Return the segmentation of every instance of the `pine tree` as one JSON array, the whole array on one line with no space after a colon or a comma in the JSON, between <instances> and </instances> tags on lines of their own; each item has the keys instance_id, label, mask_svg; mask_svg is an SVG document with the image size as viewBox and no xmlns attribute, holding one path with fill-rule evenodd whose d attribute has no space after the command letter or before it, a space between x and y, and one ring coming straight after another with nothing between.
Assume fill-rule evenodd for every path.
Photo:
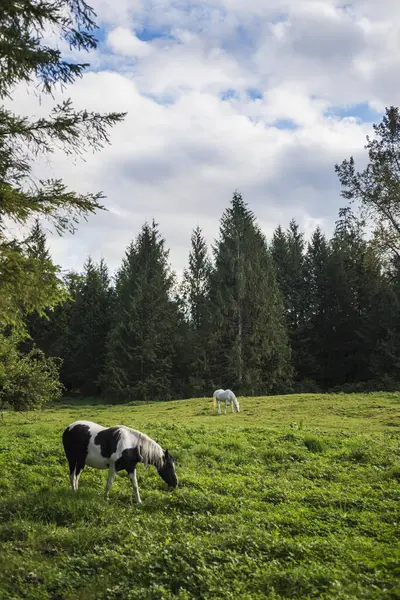
<instances>
[{"instance_id":1,"label":"pine tree","mask_svg":"<svg viewBox=\"0 0 400 600\"><path fill-rule=\"evenodd\" d=\"M292 358L296 379L301 381L305 375L305 364L307 360L304 337L305 329L305 314L308 301L305 274L305 246L303 234L299 232L299 225L293 220L289 223L289 228L285 233L280 226L274 231L271 247L271 251L277 273L277 279L283 295L288 329L292 351Z\"/></svg>"},{"instance_id":2,"label":"pine tree","mask_svg":"<svg viewBox=\"0 0 400 600\"><path fill-rule=\"evenodd\" d=\"M163 400L171 397L172 389L171 373L174 360L174 346L178 316L176 303L171 296L174 279L168 264L168 252L154 221L152 225L145 224L135 242L128 247L122 266L117 275L115 308L113 322L107 344L107 358L103 380L106 394L122 400L142 399Z\"/></svg>"},{"instance_id":3,"label":"pine tree","mask_svg":"<svg viewBox=\"0 0 400 600\"><path fill-rule=\"evenodd\" d=\"M230 206L221 217L220 238L214 250L215 258L215 268L211 278L212 321L213 329L212 341L213 357L212 371L214 385L225 387L233 387L240 393L267 393L290 381L290 352L284 318L282 298L277 286L274 268L267 249L264 237L255 221L255 217L244 202L240 194L235 193Z\"/></svg>"},{"instance_id":4,"label":"pine tree","mask_svg":"<svg viewBox=\"0 0 400 600\"><path fill-rule=\"evenodd\" d=\"M75 288L72 304L69 308L68 323L68 332L65 340L63 374L71 389L78 390L84 395L96 395L101 392L99 378L105 367L105 348L107 336L110 331L113 296L107 266L102 259L97 266L90 257L84 265L84 272Z\"/></svg>"},{"instance_id":5,"label":"pine tree","mask_svg":"<svg viewBox=\"0 0 400 600\"><path fill-rule=\"evenodd\" d=\"M326 368L328 360L325 343L326 335L329 296L328 281L328 262L330 254L329 242L318 226L313 234L309 243L305 257L305 283L308 299L303 336L305 343L305 360L303 366L304 391L315 391L315 386L323 388Z\"/></svg>"},{"instance_id":6,"label":"pine tree","mask_svg":"<svg viewBox=\"0 0 400 600\"><path fill-rule=\"evenodd\" d=\"M385 283L380 261L373 249L363 238L362 224L357 220L348 207L340 211L334 234L329 247L319 230L314 235L307 256L309 281L308 350L311 365L310 376L322 389L331 389L338 386L348 385L353 386L358 383L367 382L375 377L372 366L375 349L383 333L380 315L386 298Z\"/></svg>"},{"instance_id":7,"label":"pine tree","mask_svg":"<svg viewBox=\"0 0 400 600\"><path fill-rule=\"evenodd\" d=\"M202 234L201 230L198 226L193 232L191 239L191 250L189 256L189 267L184 272L182 290L188 327L187 334L187 350L190 354L189 367L189 386L192 394L197 396L208 394L210 385L209 376L209 344L210 322L210 285L211 263L208 256L207 245Z\"/></svg>"},{"instance_id":8,"label":"pine tree","mask_svg":"<svg viewBox=\"0 0 400 600\"><path fill-rule=\"evenodd\" d=\"M83 152L87 146L97 150L108 141L107 129L123 119L124 114L114 113L102 115L84 110L75 111L69 99L54 107L49 117L32 120L16 114L0 105L0 287L0 326L12 325L21 331L24 327L25 316L36 311L40 313L47 307L53 306L65 300L65 292L59 270L47 260L43 260L28 254L26 241L9 237L5 223L9 220L23 226L32 218L43 216L61 233L68 229L72 230L80 217L101 208L102 193L81 195L68 190L60 179L37 182L32 186L32 166L38 155L49 155L57 146L68 154ZM97 47L92 32L97 28L93 20L94 13L83 0L56 1L36 0L7 0L0 5L1 43L0 78L0 100L11 96L12 91L18 83L35 84L40 93L49 96L57 84L69 84L82 74L87 64L71 63L63 59L60 50L46 46L44 40L49 28L62 39L66 40L71 48L89 50Z\"/></svg>"},{"instance_id":9,"label":"pine tree","mask_svg":"<svg viewBox=\"0 0 400 600\"><path fill-rule=\"evenodd\" d=\"M380 383L379 389L398 390L400 383L400 260L395 255L390 262L390 266L388 270L384 272L383 282L380 282L381 302L376 304L376 311L372 318L381 328L381 333L371 354L371 370L375 379Z\"/></svg>"}]
</instances>

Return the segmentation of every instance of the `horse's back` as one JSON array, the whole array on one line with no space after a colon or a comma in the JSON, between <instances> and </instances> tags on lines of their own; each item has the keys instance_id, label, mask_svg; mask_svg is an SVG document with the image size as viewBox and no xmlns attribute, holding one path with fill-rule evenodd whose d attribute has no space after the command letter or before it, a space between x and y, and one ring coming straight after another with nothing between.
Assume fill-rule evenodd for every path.
<instances>
[{"instance_id":1,"label":"horse's back","mask_svg":"<svg viewBox=\"0 0 400 600\"><path fill-rule=\"evenodd\" d=\"M66 430L72 431L71 430L77 427L82 430L86 429L88 428L91 433L95 434L102 430L107 429L106 428L92 421L86 420L77 420L69 425Z\"/></svg>"}]
</instances>

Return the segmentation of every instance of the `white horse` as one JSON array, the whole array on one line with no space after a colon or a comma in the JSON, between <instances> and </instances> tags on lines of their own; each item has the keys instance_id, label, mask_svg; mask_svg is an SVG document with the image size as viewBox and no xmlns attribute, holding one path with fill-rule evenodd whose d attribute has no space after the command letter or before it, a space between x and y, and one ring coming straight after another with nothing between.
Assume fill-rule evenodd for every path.
<instances>
[{"instance_id":1,"label":"white horse","mask_svg":"<svg viewBox=\"0 0 400 600\"><path fill-rule=\"evenodd\" d=\"M229 389L225 390L219 389L213 392L213 400L214 408L218 403L218 414L222 413L221 412L221 402L225 401L225 409L224 414L226 415L228 403L231 405L232 414L236 411L238 414L240 411L239 403L234 393Z\"/></svg>"}]
</instances>

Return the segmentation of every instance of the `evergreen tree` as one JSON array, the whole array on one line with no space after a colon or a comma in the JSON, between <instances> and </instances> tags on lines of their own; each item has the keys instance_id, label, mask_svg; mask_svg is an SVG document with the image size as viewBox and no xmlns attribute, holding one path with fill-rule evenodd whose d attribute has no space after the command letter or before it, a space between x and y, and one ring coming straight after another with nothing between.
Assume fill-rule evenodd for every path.
<instances>
[{"instance_id":1,"label":"evergreen tree","mask_svg":"<svg viewBox=\"0 0 400 600\"><path fill-rule=\"evenodd\" d=\"M19 402L18 398L36 398L34 402L24 401L23 406L27 408L37 406L59 394L58 382L53 379L57 370L56 361L47 360L38 352L24 358L19 355L20 342L26 332L25 319L34 312L40 314L66 300L66 290L59 270L40 248L40 240L36 239L38 254L30 247L31 240L17 238L9 234L7 227L9 221L25 227L34 217L45 217L61 233L68 229L73 230L79 218L100 209L101 193L80 195L68 190L60 179L32 183L32 166L39 155L50 155L56 147L68 153L81 152L88 147L98 149L108 142L108 129L125 117L122 113L101 114L75 110L69 99L54 107L49 117L34 120L15 114L0 104L0 347L8 349L0 355L0 371L7 375L0 382L0 395L8 394L8 402L14 406ZM87 65L71 63L63 59L60 50L45 45L44 40L50 27L59 38L67 41L71 48L89 50L96 47L96 41L91 32L96 28L93 18L94 13L83 0L53 0L5 0L0 6L0 101L10 97L15 86L20 83L33 84L45 95L51 95L56 85L70 84L81 75ZM6 355L15 357L12 369L7 366ZM10 326L13 330L9 336Z\"/></svg>"},{"instance_id":2,"label":"evergreen tree","mask_svg":"<svg viewBox=\"0 0 400 600\"><path fill-rule=\"evenodd\" d=\"M382 333L382 321L379 317L386 299L385 282L380 261L374 252L373 247L364 240L361 223L356 219L349 208L341 209L333 237L328 247L319 230L315 233L307 254L310 305L307 320L308 344L308 354L310 362L310 378L314 380L324 389L370 381L375 377L372 368L372 358Z\"/></svg>"},{"instance_id":3,"label":"evergreen tree","mask_svg":"<svg viewBox=\"0 0 400 600\"><path fill-rule=\"evenodd\" d=\"M375 323L380 325L381 329L381 334L377 340L374 350L371 357L371 369L374 375L374 379L380 382L380 389L398 390L400 383L400 260L395 255L391 261L389 270L384 273L383 281L380 281L381 301L376 308L376 313L373 317Z\"/></svg>"},{"instance_id":4,"label":"evergreen tree","mask_svg":"<svg viewBox=\"0 0 400 600\"><path fill-rule=\"evenodd\" d=\"M168 264L168 253L156 225L153 221L152 225L145 224L135 242L128 247L125 258L117 276L115 308L113 322L107 344L107 356L104 380L106 394L120 399L163 400L171 397L172 387L171 375L174 359L174 346L178 316L176 303L171 296L174 279Z\"/></svg>"},{"instance_id":5,"label":"evergreen tree","mask_svg":"<svg viewBox=\"0 0 400 600\"><path fill-rule=\"evenodd\" d=\"M282 298L277 286L274 268L267 249L264 237L255 221L255 217L244 202L240 194L235 193L230 207L224 213L221 219L220 238L214 250L215 258L215 268L211 278L212 322L213 328L212 343L213 359L212 370L214 385L234 388L240 393L268 393L290 380L290 352L285 324Z\"/></svg>"},{"instance_id":6,"label":"evergreen tree","mask_svg":"<svg viewBox=\"0 0 400 600\"><path fill-rule=\"evenodd\" d=\"M305 315L304 335L305 346L303 370L303 378L305 387L304 391L314 391L314 384L323 387L326 367L328 360L325 344L329 295L328 286L328 262L330 254L329 242L318 226L310 239L305 257L305 285L307 292L308 303Z\"/></svg>"},{"instance_id":7,"label":"evergreen tree","mask_svg":"<svg viewBox=\"0 0 400 600\"><path fill-rule=\"evenodd\" d=\"M113 113L105 115L74 110L70 99L54 107L50 117L33 120L17 115L0 105L0 287L0 326L12 325L20 330L24 327L25 316L35 311L39 312L62 301L66 297L58 269L48 260L43 260L28 254L26 240L11 239L7 234L6 221L10 220L24 226L33 217L43 216L54 224L59 233L73 228L79 217L100 209L101 194L80 195L68 190L60 180L50 180L31 185L32 164L40 154L48 156L57 146L69 153L83 151L86 147L99 148L108 141L107 129L123 118L123 114ZM93 18L94 13L83 0L56 1L36 0L8 0L0 5L1 41L0 82L0 100L11 96L12 91L19 82L38 84L43 94L50 95L56 84L69 84L82 74L87 65L71 63L62 58L60 50L45 46L44 39L48 28L68 42L71 48L89 50L96 47L96 41L91 32L96 28Z\"/></svg>"},{"instance_id":8,"label":"evergreen tree","mask_svg":"<svg viewBox=\"0 0 400 600\"><path fill-rule=\"evenodd\" d=\"M99 375L104 371L105 363L105 351L106 339L111 326L112 303L113 299L107 267L102 259L97 266L90 257L84 265L84 273L75 287L72 304L69 308L68 331L65 341L64 354L63 376L71 389L78 390L84 395L95 395L100 393Z\"/></svg>"},{"instance_id":9,"label":"evergreen tree","mask_svg":"<svg viewBox=\"0 0 400 600\"><path fill-rule=\"evenodd\" d=\"M47 354L54 333L50 316L56 310L60 307L59 303L56 307L42 311L41 314L34 312L27 315L26 320L26 330L28 337L22 337L20 348L23 352L27 352L32 349L35 344L43 351ZM26 241L27 256L38 261L38 265L46 265L52 262L47 244L46 236L38 219L36 219L28 237ZM49 274L50 269L44 266L44 272ZM49 356L59 356L59 354L50 353Z\"/></svg>"},{"instance_id":10,"label":"evergreen tree","mask_svg":"<svg viewBox=\"0 0 400 600\"><path fill-rule=\"evenodd\" d=\"M189 267L184 272L182 288L184 303L188 325L187 338L187 348L190 354L189 367L189 385L192 394L197 396L209 394L210 383L209 378L209 344L210 322L210 284L211 264L207 250L207 246L200 228L198 226L193 232L191 239L191 248L189 256Z\"/></svg>"},{"instance_id":11,"label":"evergreen tree","mask_svg":"<svg viewBox=\"0 0 400 600\"><path fill-rule=\"evenodd\" d=\"M305 314L308 301L306 287L305 270L304 235L300 233L298 224L293 220L289 223L289 228L285 233L280 226L274 231L271 247L271 251L277 273L277 279L284 298L286 316L292 352L292 358L296 379L300 380L304 378L307 359L304 340L305 326Z\"/></svg>"},{"instance_id":12,"label":"evergreen tree","mask_svg":"<svg viewBox=\"0 0 400 600\"><path fill-rule=\"evenodd\" d=\"M56 400L61 395L63 387L59 380L61 361L56 358L48 358L35 344L32 338L27 339L27 331L13 331L13 327L9 327L0 334L0 403L7 404L16 410L26 410L39 408L51 400ZM25 243L26 249L26 256L36 261L38 266L37 272L45 282L50 277L54 268L46 243L46 237L42 230L37 219ZM36 313L32 313L28 315L29 322L33 324L44 319Z\"/></svg>"}]
</instances>

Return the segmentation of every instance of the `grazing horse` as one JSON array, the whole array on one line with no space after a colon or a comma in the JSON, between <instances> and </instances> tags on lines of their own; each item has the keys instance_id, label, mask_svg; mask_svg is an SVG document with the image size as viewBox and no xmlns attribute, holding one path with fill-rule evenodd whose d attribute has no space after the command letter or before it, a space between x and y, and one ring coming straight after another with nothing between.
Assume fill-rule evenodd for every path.
<instances>
[{"instance_id":1,"label":"grazing horse","mask_svg":"<svg viewBox=\"0 0 400 600\"><path fill-rule=\"evenodd\" d=\"M227 407L229 403L231 406L232 413L236 412L239 413L240 411L239 403L234 393L230 389L225 390L221 389L217 389L219 390L214 391L213 395L214 403L214 408L216 403L218 404L218 414L222 413L221 412L221 401L225 401L225 409L224 413L226 416Z\"/></svg>"},{"instance_id":2,"label":"grazing horse","mask_svg":"<svg viewBox=\"0 0 400 600\"><path fill-rule=\"evenodd\" d=\"M160 445L145 434L122 425L106 428L93 422L81 420L73 423L67 427L63 433L62 439L65 453L69 464L71 486L74 491L78 490L79 476L86 465L98 469L109 469L105 493L107 497L117 471L126 470L132 483L134 496L137 503L141 503L136 474L136 466L138 462L154 465L162 479L168 484L169 488L175 488L178 482L174 467L174 460L167 450L163 450Z\"/></svg>"}]
</instances>

